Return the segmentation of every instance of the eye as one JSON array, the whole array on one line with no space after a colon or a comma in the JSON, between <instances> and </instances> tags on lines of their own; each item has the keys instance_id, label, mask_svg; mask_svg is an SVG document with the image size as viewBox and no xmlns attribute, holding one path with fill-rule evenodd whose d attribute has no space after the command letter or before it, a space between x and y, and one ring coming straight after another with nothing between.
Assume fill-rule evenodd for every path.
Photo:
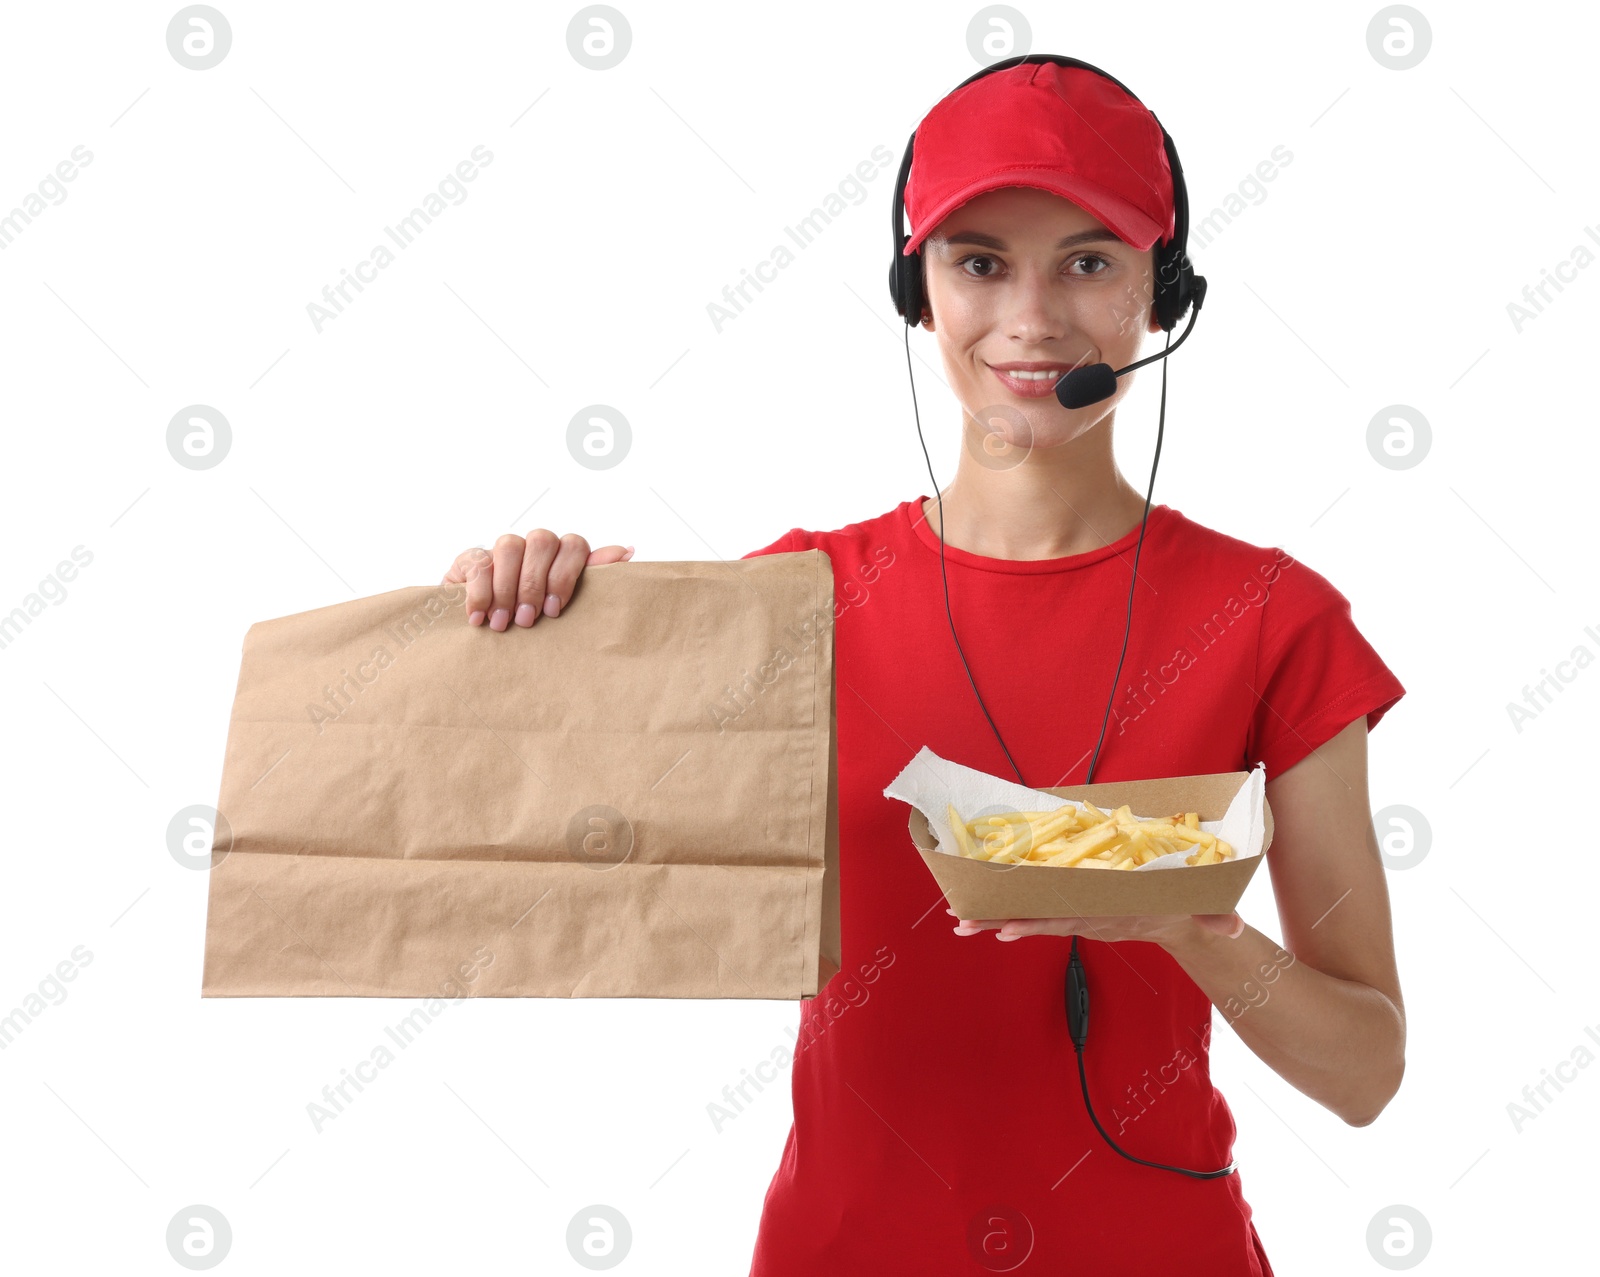
<instances>
[{"instance_id":1,"label":"eye","mask_svg":"<svg viewBox=\"0 0 1600 1277\"><path fill-rule=\"evenodd\" d=\"M1075 264L1080 265L1086 262L1099 262L1101 269L1085 272L1089 275L1103 273L1112 266L1110 260L1096 253L1086 253L1076 259Z\"/></svg>"},{"instance_id":2,"label":"eye","mask_svg":"<svg viewBox=\"0 0 1600 1277\"><path fill-rule=\"evenodd\" d=\"M969 262L985 262L991 264L991 268L998 267L998 260L986 254L969 254L960 259L954 264L966 274L964 269ZM990 278L994 273L994 269L990 269L971 274L969 272L969 277L976 278Z\"/></svg>"}]
</instances>

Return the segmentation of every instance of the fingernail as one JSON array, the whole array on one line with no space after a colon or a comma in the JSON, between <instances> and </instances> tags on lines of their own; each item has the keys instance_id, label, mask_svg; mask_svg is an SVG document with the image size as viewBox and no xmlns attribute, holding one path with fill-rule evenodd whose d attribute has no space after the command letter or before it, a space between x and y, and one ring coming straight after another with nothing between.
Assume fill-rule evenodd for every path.
<instances>
[{"instance_id":1,"label":"fingernail","mask_svg":"<svg viewBox=\"0 0 1600 1277\"><path fill-rule=\"evenodd\" d=\"M625 554L622 558L627 559L632 557L635 551L635 546L629 546L625 548Z\"/></svg>"},{"instance_id":2,"label":"fingernail","mask_svg":"<svg viewBox=\"0 0 1600 1277\"><path fill-rule=\"evenodd\" d=\"M481 610L475 610L469 616L469 624L476 626L483 624L485 613Z\"/></svg>"},{"instance_id":3,"label":"fingernail","mask_svg":"<svg viewBox=\"0 0 1600 1277\"><path fill-rule=\"evenodd\" d=\"M553 594L547 594L544 604L544 615L554 618L558 615L560 608L560 602L559 597Z\"/></svg>"},{"instance_id":4,"label":"fingernail","mask_svg":"<svg viewBox=\"0 0 1600 1277\"><path fill-rule=\"evenodd\" d=\"M507 627L510 617L509 610L502 608L497 608L492 612L490 620L490 629L497 631L504 631Z\"/></svg>"},{"instance_id":5,"label":"fingernail","mask_svg":"<svg viewBox=\"0 0 1600 1277\"><path fill-rule=\"evenodd\" d=\"M531 604L523 603L518 606L515 615L515 622L518 626L527 627L534 623L535 611Z\"/></svg>"}]
</instances>

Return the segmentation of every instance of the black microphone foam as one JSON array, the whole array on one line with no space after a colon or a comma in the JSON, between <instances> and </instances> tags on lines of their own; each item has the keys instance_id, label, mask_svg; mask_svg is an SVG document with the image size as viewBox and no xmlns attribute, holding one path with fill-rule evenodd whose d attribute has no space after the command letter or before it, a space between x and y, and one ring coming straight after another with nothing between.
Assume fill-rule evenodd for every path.
<instances>
[{"instance_id":1,"label":"black microphone foam","mask_svg":"<svg viewBox=\"0 0 1600 1277\"><path fill-rule=\"evenodd\" d=\"M1058 380L1055 391L1056 396L1063 407L1070 409L1080 408L1110 397L1116 392L1117 380L1115 372L1108 364L1101 362L1072 370Z\"/></svg>"}]
</instances>

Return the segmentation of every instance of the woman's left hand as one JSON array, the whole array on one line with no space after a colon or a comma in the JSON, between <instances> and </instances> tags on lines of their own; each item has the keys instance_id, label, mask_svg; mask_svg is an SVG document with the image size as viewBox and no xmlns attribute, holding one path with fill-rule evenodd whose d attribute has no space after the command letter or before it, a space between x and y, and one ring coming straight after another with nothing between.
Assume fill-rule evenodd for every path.
<instances>
[{"instance_id":1,"label":"woman's left hand","mask_svg":"<svg viewBox=\"0 0 1600 1277\"><path fill-rule=\"evenodd\" d=\"M1008 941L1031 935L1081 936L1091 939L1107 941L1131 940L1158 943L1170 950L1209 932L1235 940L1246 926L1236 912L1222 915L1164 915L1018 919L957 919L956 935L972 935L986 929L998 929L997 940ZM947 909L947 913L955 917L954 909Z\"/></svg>"}]
</instances>

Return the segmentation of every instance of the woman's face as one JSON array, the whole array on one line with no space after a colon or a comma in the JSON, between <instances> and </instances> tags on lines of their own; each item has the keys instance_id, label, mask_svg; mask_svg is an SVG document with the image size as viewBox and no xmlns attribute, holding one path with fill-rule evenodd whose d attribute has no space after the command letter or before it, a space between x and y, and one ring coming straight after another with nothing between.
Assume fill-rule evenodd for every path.
<instances>
[{"instance_id":1,"label":"woman's face","mask_svg":"<svg viewBox=\"0 0 1600 1277\"><path fill-rule=\"evenodd\" d=\"M926 305L932 316L923 325L937 335L950 386L972 419L995 436L983 440L987 451L1055 446L1079 437L1112 412L1131 380L1120 377L1116 395L1079 409L1068 410L1054 397L1055 382L1067 370L1102 361L1117 369L1137 360L1144 333L1161 331L1152 314L1153 252L1132 249L1081 207L1060 196L1034 188L1005 187L979 195L948 215L923 246Z\"/></svg>"}]
</instances>

